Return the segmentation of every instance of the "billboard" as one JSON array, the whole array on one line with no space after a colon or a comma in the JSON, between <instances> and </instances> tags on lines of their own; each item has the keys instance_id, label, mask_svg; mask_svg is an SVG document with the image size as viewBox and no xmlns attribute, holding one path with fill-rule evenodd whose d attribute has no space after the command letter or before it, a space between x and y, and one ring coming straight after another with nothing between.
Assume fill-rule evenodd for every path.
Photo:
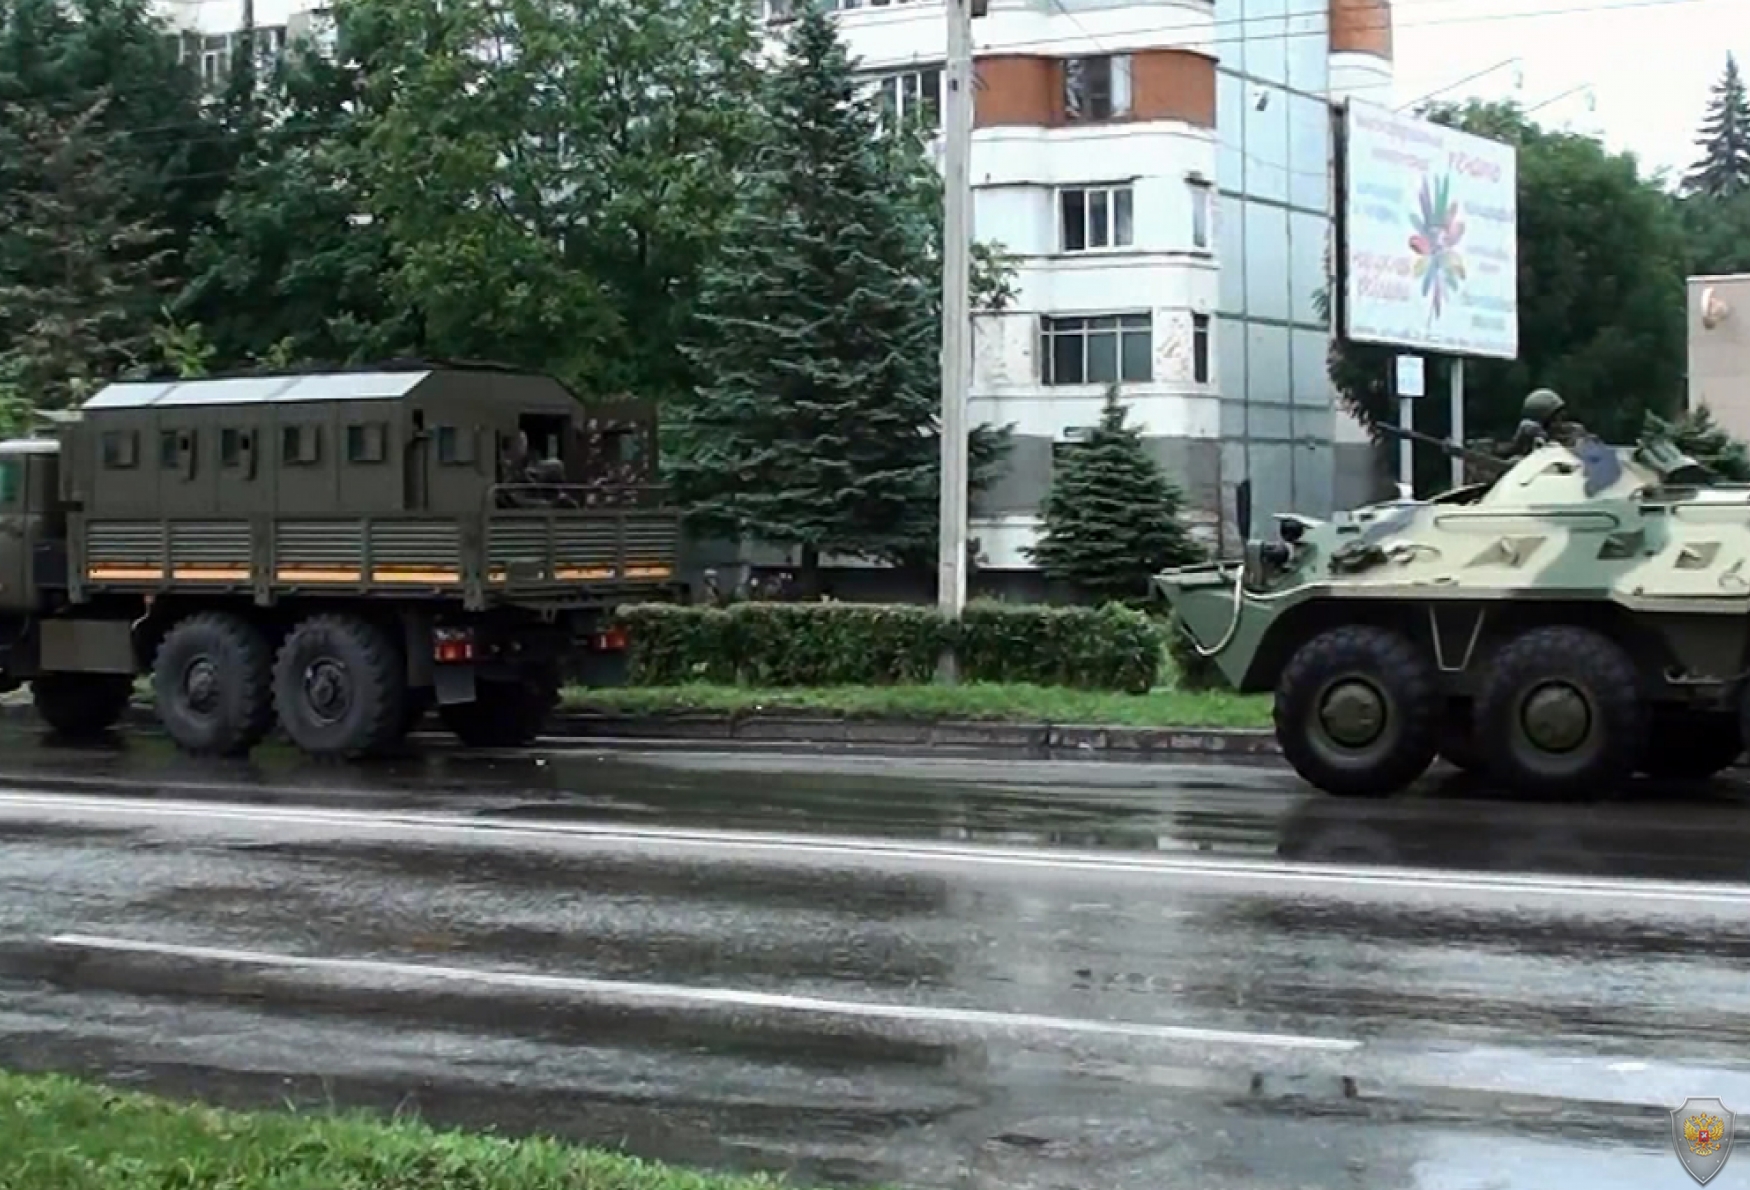
<instances>
[{"instance_id":1,"label":"billboard","mask_svg":"<svg viewBox=\"0 0 1750 1190\"><path fill-rule=\"evenodd\" d=\"M1352 340L1449 355L1515 359L1518 354L1516 160L1514 147L1350 99L1344 113L1345 166L1342 197L1345 226L1343 269L1344 335Z\"/></svg>"}]
</instances>

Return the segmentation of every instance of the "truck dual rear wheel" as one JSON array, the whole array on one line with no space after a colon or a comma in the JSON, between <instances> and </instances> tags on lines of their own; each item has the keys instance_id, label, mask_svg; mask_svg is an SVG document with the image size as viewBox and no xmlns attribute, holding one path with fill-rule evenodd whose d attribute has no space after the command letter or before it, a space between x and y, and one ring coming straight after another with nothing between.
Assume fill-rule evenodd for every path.
<instances>
[{"instance_id":1,"label":"truck dual rear wheel","mask_svg":"<svg viewBox=\"0 0 1750 1190\"><path fill-rule=\"evenodd\" d=\"M292 629L281 648L273 672L274 702L282 728L300 749L318 759L357 759L383 750L397 743L405 720L406 666L394 637L363 618L326 614L309 617Z\"/></svg>"},{"instance_id":2,"label":"truck dual rear wheel","mask_svg":"<svg viewBox=\"0 0 1750 1190\"><path fill-rule=\"evenodd\" d=\"M33 701L39 717L57 734L70 739L85 739L101 735L115 726L127 709L133 692L133 679L131 675L71 673L51 673L38 676L31 681Z\"/></svg>"},{"instance_id":3,"label":"truck dual rear wheel","mask_svg":"<svg viewBox=\"0 0 1750 1190\"><path fill-rule=\"evenodd\" d=\"M157 714L168 735L184 752L201 756L233 757L245 755L271 731L274 710L270 701L271 651L261 630L244 618L229 613L203 612L187 617L171 627L161 641L154 661L152 677Z\"/></svg>"},{"instance_id":4,"label":"truck dual rear wheel","mask_svg":"<svg viewBox=\"0 0 1750 1190\"><path fill-rule=\"evenodd\" d=\"M1647 734L1648 710L1634 662L1620 646L1594 630L1573 626L1533 628L1507 643L1493 660L1476 703L1476 734L1485 744L1488 773L1509 788L1536 797L1568 798L1608 791L1634 772L1642 761Z\"/></svg>"},{"instance_id":5,"label":"truck dual rear wheel","mask_svg":"<svg viewBox=\"0 0 1750 1190\"><path fill-rule=\"evenodd\" d=\"M1444 710L1432 664L1412 642L1397 632L1372 626L1352 625L1326 631L1303 646L1286 665L1275 695L1274 718L1276 734L1287 760L1306 781L1337 796L1380 797L1399 791L1417 780L1430 767L1438 746Z\"/></svg>"},{"instance_id":6,"label":"truck dual rear wheel","mask_svg":"<svg viewBox=\"0 0 1750 1190\"><path fill-rule=\"evenodd\" d=\"M495 681L477 682L476 699L472 702L440 706L442 723L466 746L478 748L508 748L525 746L535 741L544 729L559 700L559 683L556 675L542 674L513 682Z\"/></svg>"}]
</instances>

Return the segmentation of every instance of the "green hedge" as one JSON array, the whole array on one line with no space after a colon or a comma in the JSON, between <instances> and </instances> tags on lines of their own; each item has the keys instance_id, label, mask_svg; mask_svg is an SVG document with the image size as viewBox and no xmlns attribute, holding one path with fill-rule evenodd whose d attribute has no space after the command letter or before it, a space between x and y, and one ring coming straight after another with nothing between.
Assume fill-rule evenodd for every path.
<instances>
[{"instance_id":1,"label":"green hedge","mask_svg":"<svg viewBox=\"0 0 1750 1190\"><path fill-rule=\"evenodd\" d=\"M1145 614L1115 604L1100 608L972 603L955 626L942 620L934 607L917 605L826 603L742 603L726 609L659 604L622 607L617 615L629 641L629 681L636 686L662 686L699 682L767 687L924 684L933 680L943 646L955 648L964 680L1145 692L1160 680L1165 639L1161 626Z\"/></svg>"}]
</instances>

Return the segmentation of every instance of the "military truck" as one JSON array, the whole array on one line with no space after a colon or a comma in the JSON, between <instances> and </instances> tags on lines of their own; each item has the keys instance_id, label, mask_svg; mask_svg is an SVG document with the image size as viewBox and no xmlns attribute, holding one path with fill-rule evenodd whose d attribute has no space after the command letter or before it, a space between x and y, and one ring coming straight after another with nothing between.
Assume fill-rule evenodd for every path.
<instances>
[{"instance_id":1,"label":"military truck","mask_svg":"<svg viewBox=\"0 0 1750 1190\"><path fill-rule=\"evenodd\" d=\"M1514 462L1486 461L1497 475L1427 500L1400 499L1324 519L1279 514L1276 541L1248 540L1243 559L1164 571L1154 583L1197 648L1243 692L1274 692L1274 730L1286 757L1303 778L1334 795L1383 797L1421 778L1437 755L1528 795L1554 798L1607 792L1637 772L1670 778L1701 778L1727 768L1743 750L1750 714L1750 486L1721 484L1667 441L1644 440L1635 447L1547 443Z\"/></svg>"},{"instance_id":2,"label":"military truck","mask_svg":"<svg viewBox=\"0 0 1750 1190\"><path fill-rule=\"evenodd\" d=\"M675 598L679 518L655 483L655 414L641 406L589 408L554 378L501 367L394 361L360 368L108 384L48 435L0 443L0 690L29 683L39 715L64 735L87 736L112 728L127 708L137 676L150 675L157 717L180 749L197 755L241 756L277 727L310 756L361 758L393 747L435 706L443 724L468 746L515 746L532 740L555 705L566 660L618 644L610 611L619 602Z\"/></svg>"}]
</instances>

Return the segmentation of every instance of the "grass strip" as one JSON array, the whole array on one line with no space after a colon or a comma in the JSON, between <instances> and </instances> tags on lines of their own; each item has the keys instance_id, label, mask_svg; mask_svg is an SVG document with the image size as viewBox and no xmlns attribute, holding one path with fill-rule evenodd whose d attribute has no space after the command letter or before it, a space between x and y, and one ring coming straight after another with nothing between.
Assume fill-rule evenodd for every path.
<instances>
[{"instance_id":1,"label":"grass strip","mask_svg":"<svg viewBox=\"0 0 1750 1190\"><path fill-rule=\"evenodd\" d=\"M438 1131L415 1121L378 1121L365 1116L275 1112L241 1113L112 1090L66 1077L0 1074L0 1185L9 1190L476 1190L765 1190L782 1184L765 1178L718 1177L544 1140L507 1140L485 1135Z\"/></svg>"},{"instance_id":2,"label":"grass strip","mask_svg":"<svg viewBox=\"0 0 1750 1190\"><path fill-rule=\"evenodd\" d=\"M1270 725L1270 701L1267 696L1163 689L1140 695L1017 684L969 684L952 687L938 685L760 689L717 685L681 685L669 687L569 688L562 705L569 711L629 715L700 713L797 712L828 716L929 720L948 719L1142 727L1257 729Z\"/></svg>"}]
</instances>

